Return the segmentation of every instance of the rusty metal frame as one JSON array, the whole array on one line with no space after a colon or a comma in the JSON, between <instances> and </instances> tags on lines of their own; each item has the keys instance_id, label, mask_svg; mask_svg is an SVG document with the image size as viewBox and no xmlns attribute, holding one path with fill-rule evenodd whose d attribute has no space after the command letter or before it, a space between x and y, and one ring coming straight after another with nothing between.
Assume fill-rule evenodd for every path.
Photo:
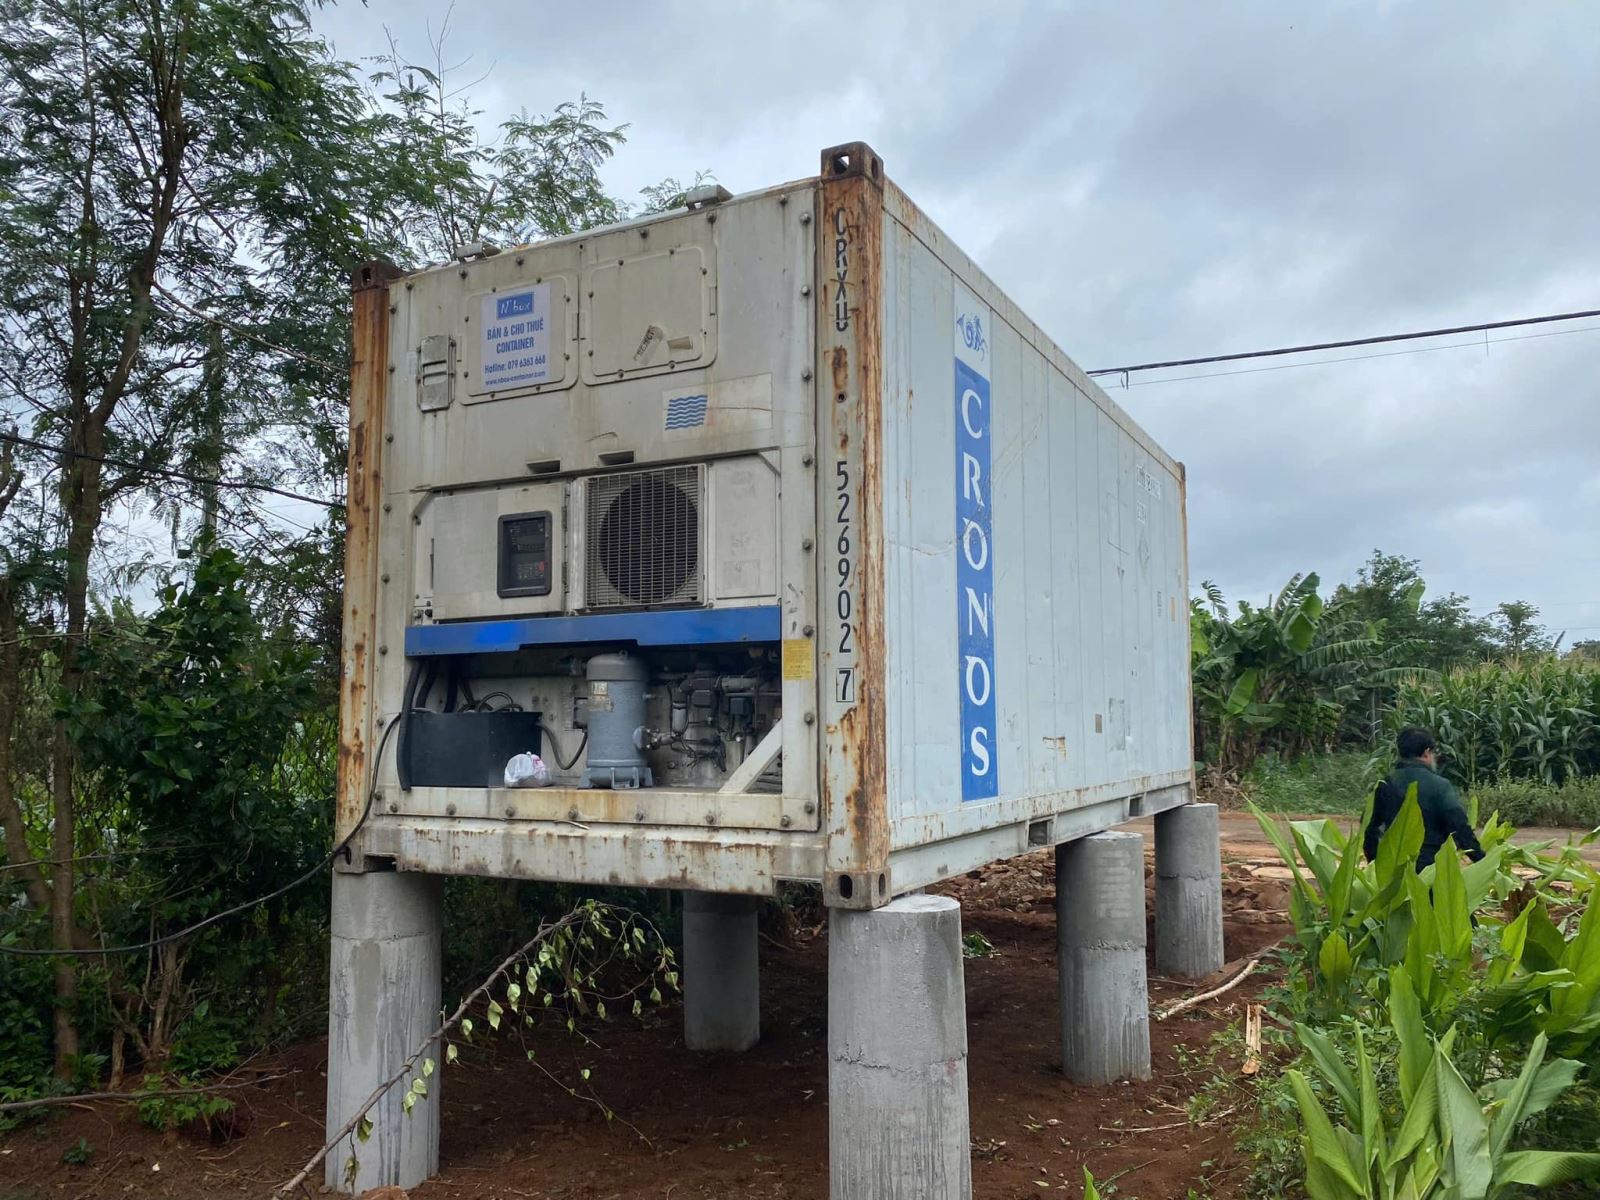
<instances>
[{"instance_id":1,"label":"rusty metal frame","mask_svg":"<svg viewBox=\"0 0 1600 1200\"><path fill-rule=\"evenodd\" d=\"M888 878L890 841L887 798L884 578L882 507L882 293L884 210L882 161L866 144L857 142L826 149L821 157L817 303L818 393L819 460L825 477L819 489L822 552L818 556L823 662L819 680L824 720L821 787L827 834L823 896L830 907L871 908L888 902L895 893Z\"/></svg>"},{"instance_id":2,"label":"rusty metal frame","mask_svg":"<svg viewBox=\"0 0 1600 1200\"><path fill-rule=\"evenodd\" d=\"M559 786L527 788L417 786L406 792L390 793L382 813L373 815L375 823L393 814L437 819L468 818L515 821L550 820L585 825L684 826L708 829L793 830L796 834L816 829L815 806L801 797L758 793L728 793L715 790L618 789Z\"/></svg>"},{"instance_id":3,"label":"rusty metal frame","mask_svg":"<svg viewBox=\"0 0 1600 1200\"><path fill-rule=\"evenodd\" d=\"M782 880L816 880L822 872L822 846L817 839L772 832L643 825L583 827L572 823L539 821L511 823L474 818L436 819L387 816L363 835L368 853L384 857L400 870L572 883L772 895Z\"/></svg>"},{"instance_id":4,"label":"rusty metal frame","mask_svg":"<svg viewBox=\"0 0 1600 1200\"><path fill-rule=\"evenodd\" d=\"M372 652L377 638L379 550L383 481L383 455L389 360L389 286L404 274L389 262L378 260L358 266L352 276L352 340L345 559L339 694L340 704L335 839L345 838L363 818L374 763L369 762L368 747L372 739L374 661Z\"/></svg>"}]
</instances>

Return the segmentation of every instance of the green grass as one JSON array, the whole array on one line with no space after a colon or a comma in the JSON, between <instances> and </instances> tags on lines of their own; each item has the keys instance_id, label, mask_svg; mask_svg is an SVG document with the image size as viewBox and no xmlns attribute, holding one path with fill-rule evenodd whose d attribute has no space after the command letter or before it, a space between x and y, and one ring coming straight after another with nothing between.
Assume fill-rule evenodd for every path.
<instances>
[{"instance_id":1,"label":"green grass","mask_svg":"<svg viewBox=\"0 0 1600 1200\"><path fill-rule=\"evenodd\" d=\"M1241 785L1248 798L1264 811L1299 814L1360 814L1377 781L1382 765L1366 750L1342 750L1326 754L1310 755L1289 762L1273 755L1258 759L1241 780Z\"/></svg>"},{"instance_id":2,"label":"green grass","mask_svg":"<svg viewBox=\"0 0 1600 1200\"><path fill-rule=\"evenodd\" d=\"M1364 750L1344 750L1287 761L1272 755L1257 760L1240 782L1245 795L1264 811L1288 814L1360 814L1381 773L1389 767L1387 757ZM1591 776L1556 785L1527 781L1504 781L1480 785L1471 791L1477 801L1480 822L1495 812L1514 826L1550 826L1592 829L1600 826L1600 776Z\"/></svg>"}]
</instances>

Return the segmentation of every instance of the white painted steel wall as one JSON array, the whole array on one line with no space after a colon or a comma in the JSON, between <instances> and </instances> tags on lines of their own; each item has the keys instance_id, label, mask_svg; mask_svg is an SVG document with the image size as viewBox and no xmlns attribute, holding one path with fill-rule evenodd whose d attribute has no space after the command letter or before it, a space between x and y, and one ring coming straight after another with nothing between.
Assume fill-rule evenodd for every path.
<instances>
[{"instance_id":1,"label":"white painted steel wall","mask_svg":"<svg viewBox=\"0 0 1600 1200\"><path fill-rule=\"evenodd\" d=\"M777 522L771 556L782 614L784 787L781 797L661 788L630 796L596 789L399 788L389 759L378 774L384 799L362 833L364 851L405 869L765 893L784 877L828 880L856 876L859 906L1046 843L1083 835L1185 801L1190 777L1187 599L1182 472L889 182L873 179L841 232L825 176L738 198L707 212L678 213L416 274L393 284L379 573L375 579L371 719L399 711L407 662L399 652L408 625L559 610L574 599L494 600L489 517L529 507L533 493L576 496L614 448L635 452L633 467L704 460L716 471L759 454L777 480L764 503L732 501L729 516ZM589 305L618 260L654 271L664 250L702 268L708 317L693 363L656 365L602 379L587 363L646 346L626 319ZM559 280L567 310L550 337L564 355L561 378L488 397L473 382L487 352L471 340L491 302ZM838 699L840 618L858 623L881 596L883 654L864 662L861 631L852 629L850 665L875 684ZM685 389L709 394L718 419L690 433L664 425L664 405ZM425 391L426 346L457 337L453 404ZM560 718L571 707L568 676L520 680L534 707ZM983 570L957 565L966 520L978 522ZM434 596L437 539L460 540L441 560L464 578ZM881 461L867 464L866 408L881 404ZM961 581L990 595L987 629L975 627ZM961 701L967 677L988 683L987 704ZM841 512L854 566L840 584ZM980 741L992 774L965 776ZM560 460L550 478L530 479L530 463ZM958 425L965 388L986 394ZM874 506L859 500L866 478L882 489Z\"/></svg>"},{"instance_id":2,"label":"white painted steel wall","mask_svg":"<svg viewBox=\"0 0 1600 1200\"><path fill-rule=\"evenodd\" d=\"M1188 782L1190 770L1187 582L1182 471L891 185L885 190L884 295L884 504L891 846L899 850L1049 815L1074 807ZM990 400L986 423L969 397L964 450L989 441L982 479L991 527L993 667L963 661L958 633L982 623L957 581L959 553L982 565L982 536L959 525L958 502L980 472L957 449L963 385L956 378L957 353L988 374ZM988 672L996 701L987 772L962 713L963 687L978 701Z\"/></svg>"}]
</instances>

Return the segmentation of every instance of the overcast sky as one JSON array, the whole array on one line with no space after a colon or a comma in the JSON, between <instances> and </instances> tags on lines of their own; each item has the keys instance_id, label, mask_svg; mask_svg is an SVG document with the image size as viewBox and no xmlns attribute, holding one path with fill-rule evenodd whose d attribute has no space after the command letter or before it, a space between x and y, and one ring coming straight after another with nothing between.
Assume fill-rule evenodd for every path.
<instances>
[{"instance_id":1,"label":"overcast sky","mask_svg":"<svg viewBox=\"0 0 1600 1200\"><path fill-rule=\"evenodd\" d=\"M483 0L455 8L446 58L471 58L460 83L492 70L472 94L487 127L522 106L538 113L585 91L631 128L605 179L617 195L707 167L735 193L814 173L822 146L866 139L898 182L1085 369L1600 307L1600 4L1171 4L837 3L716 4L713 0L559 4ZM1297 570L1347 579L1375 546L1421 558L1431 592L1463 591L1481 611L1502 600L1529 599L1569 641L1600 636L1600 333L1594 320L1508 332L1555 334L1484 344L1482 335L1410 344L1428 351L1276 370L1288 360L1151 375L1113 394L1188 470L1192 579L1215 579L1230 595L1261 599ZM425 61L444 6L419 0L351 1L318 15L318 27L350 59L380 51L387 24L405 52Z\"/></svg>"}]
</instances>

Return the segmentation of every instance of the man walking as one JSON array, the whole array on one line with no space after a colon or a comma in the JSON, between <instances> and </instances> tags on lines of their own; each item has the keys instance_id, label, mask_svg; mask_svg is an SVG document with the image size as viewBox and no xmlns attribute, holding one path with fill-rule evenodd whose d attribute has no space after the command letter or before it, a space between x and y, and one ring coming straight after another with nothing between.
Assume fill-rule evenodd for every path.
<instances>
[{"instance_id":1,"label":"man walking","mask_svg":"<svg viewBox=\"0 0 1600 1200\"><path fill-rule=\"evenodd\" d=\"M1424 835L1416 866L1418 871L1433 863L1445 840L1453 838L1456 849L1478 862L1485 855L1470 823L1464 806L1454 786L1437 771L1437 744L1429 731L1410 726L1399 733L1397 740L1399 761L1392 774L1377 788L1373 814L1364 833L1363 848L1368 861L1375 860L1380 839L1399 814L1409 789L1414 783L1424 824Z\"/></svg>"}]
</instances>

